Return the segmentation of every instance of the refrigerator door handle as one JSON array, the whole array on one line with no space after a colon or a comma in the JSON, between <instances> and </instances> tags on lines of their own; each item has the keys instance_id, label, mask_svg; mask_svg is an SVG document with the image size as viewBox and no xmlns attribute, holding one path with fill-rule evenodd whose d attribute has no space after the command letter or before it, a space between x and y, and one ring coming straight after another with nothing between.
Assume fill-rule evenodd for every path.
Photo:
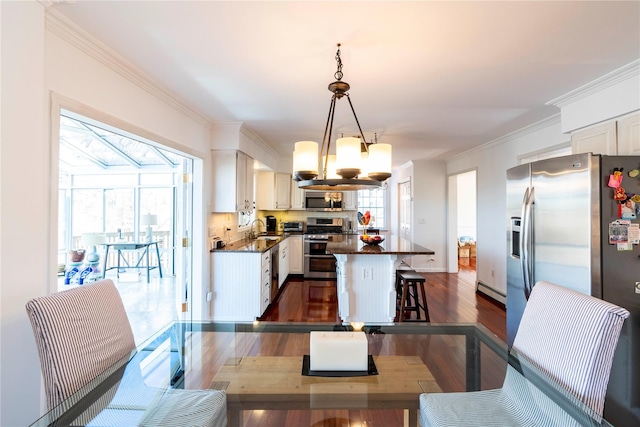
<instances>
[{"instance_id":1,"label":"refrigerator door handle","mask_svg":"<svg viewBox=\"0 0 640 427\"><path fill-rule=\"evenodd\" d=\"M533 206L535 199L535 188L531 186L525 206L523 233L524 233L524 242L525 264L524 269L526 278L524 282L524 291L526 299L528 300L534 284L534 261L532 257L533 251L533 234L534 230L533 225Z\"/></svg>"},{"instance_id":2,"label":"refrigerator door handle","mask_svg":"<svg viewBox=\"0 0 640 427\"><path fill-rule=\"evenodd\" d=\"M527 280L528 282L527 265L527 261L526 263L527 255L526 234L527 226L526 218L527 212L527 207L529 196L529 187L525 191L522 203L521 214L521 235L519 241L520 265L522 273L523 283L523 287L526 296L526 290L528 287Z\"/></svg>"}]
</instances>

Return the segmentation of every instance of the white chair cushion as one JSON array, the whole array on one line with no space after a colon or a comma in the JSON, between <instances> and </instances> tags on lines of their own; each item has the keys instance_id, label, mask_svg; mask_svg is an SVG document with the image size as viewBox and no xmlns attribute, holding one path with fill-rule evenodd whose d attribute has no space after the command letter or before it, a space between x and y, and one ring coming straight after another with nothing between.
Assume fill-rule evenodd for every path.
<instances>
[{"instance_id":1,"label":"white chair cushion","mask_svg":"<svg viewBox=\"0 0 640 427\"><path fill-rule=\"evenodd\" d=\"M546 282L538 282L532 291L515 338L513 346L525 360L521 360L523 369L541 370L557 381L558 386L571 392L583 403L601 416L614 352L623 323L630 314L627 310L601 300ZM420 413L422 426L564 426L579 425L546 396L511 367L508 367L502 389L464 393L433 393L420 395Z\"/></svg>"}]
</instances>

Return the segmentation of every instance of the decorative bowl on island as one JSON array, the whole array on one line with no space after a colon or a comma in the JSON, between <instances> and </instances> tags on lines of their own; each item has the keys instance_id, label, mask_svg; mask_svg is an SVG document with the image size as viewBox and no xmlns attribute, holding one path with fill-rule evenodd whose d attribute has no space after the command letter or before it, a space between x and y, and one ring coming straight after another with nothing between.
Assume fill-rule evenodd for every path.
<instances>
[{"instance_id":1,"label":"decorative bowl on island","mask_svg":"<svg viewBox=\"0 0 640 427\"><path fill-rule=\"evenodd\" d=\"M384 237L379 235L360 235L360 240L364 243L368 245L378 245L384 241Z\"/></svg>"}]
</instances>

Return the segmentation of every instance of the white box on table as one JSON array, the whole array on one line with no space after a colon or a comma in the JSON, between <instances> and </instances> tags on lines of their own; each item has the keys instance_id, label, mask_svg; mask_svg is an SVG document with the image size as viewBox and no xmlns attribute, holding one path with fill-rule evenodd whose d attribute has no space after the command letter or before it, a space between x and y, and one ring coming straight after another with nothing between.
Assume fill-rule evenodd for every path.
<instances>
[{"instance_id":1,"label":"white box on table","mask_svg":"<svg viewBox=\"0 0 640 427\"><path fill-rule=\"evenodd\" d=\"M310 336L310 370L315 371L368 371L368 344L365 332L332 331L311 331Z\"/></svg>"}]
</instances>

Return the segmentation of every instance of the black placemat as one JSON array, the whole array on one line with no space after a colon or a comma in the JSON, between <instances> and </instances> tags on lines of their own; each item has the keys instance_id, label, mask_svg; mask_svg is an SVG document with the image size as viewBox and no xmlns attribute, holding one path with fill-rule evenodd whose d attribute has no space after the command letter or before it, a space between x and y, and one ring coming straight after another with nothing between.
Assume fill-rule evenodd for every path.
<instances>
[{"instance_id":1,"label":"black placemat","mask_svg":"<svg viewBox=\"0 0 640 427\"><path fill-rule=\"evenodd\" d=\"M363 376L378 375L378 371L373 358L372 355L368 355L368 371L324 371L310 370L310 355L303 355L302 371L302 375L305 376L339 377L348 377Z\"/></svg>"}]
</instances>

